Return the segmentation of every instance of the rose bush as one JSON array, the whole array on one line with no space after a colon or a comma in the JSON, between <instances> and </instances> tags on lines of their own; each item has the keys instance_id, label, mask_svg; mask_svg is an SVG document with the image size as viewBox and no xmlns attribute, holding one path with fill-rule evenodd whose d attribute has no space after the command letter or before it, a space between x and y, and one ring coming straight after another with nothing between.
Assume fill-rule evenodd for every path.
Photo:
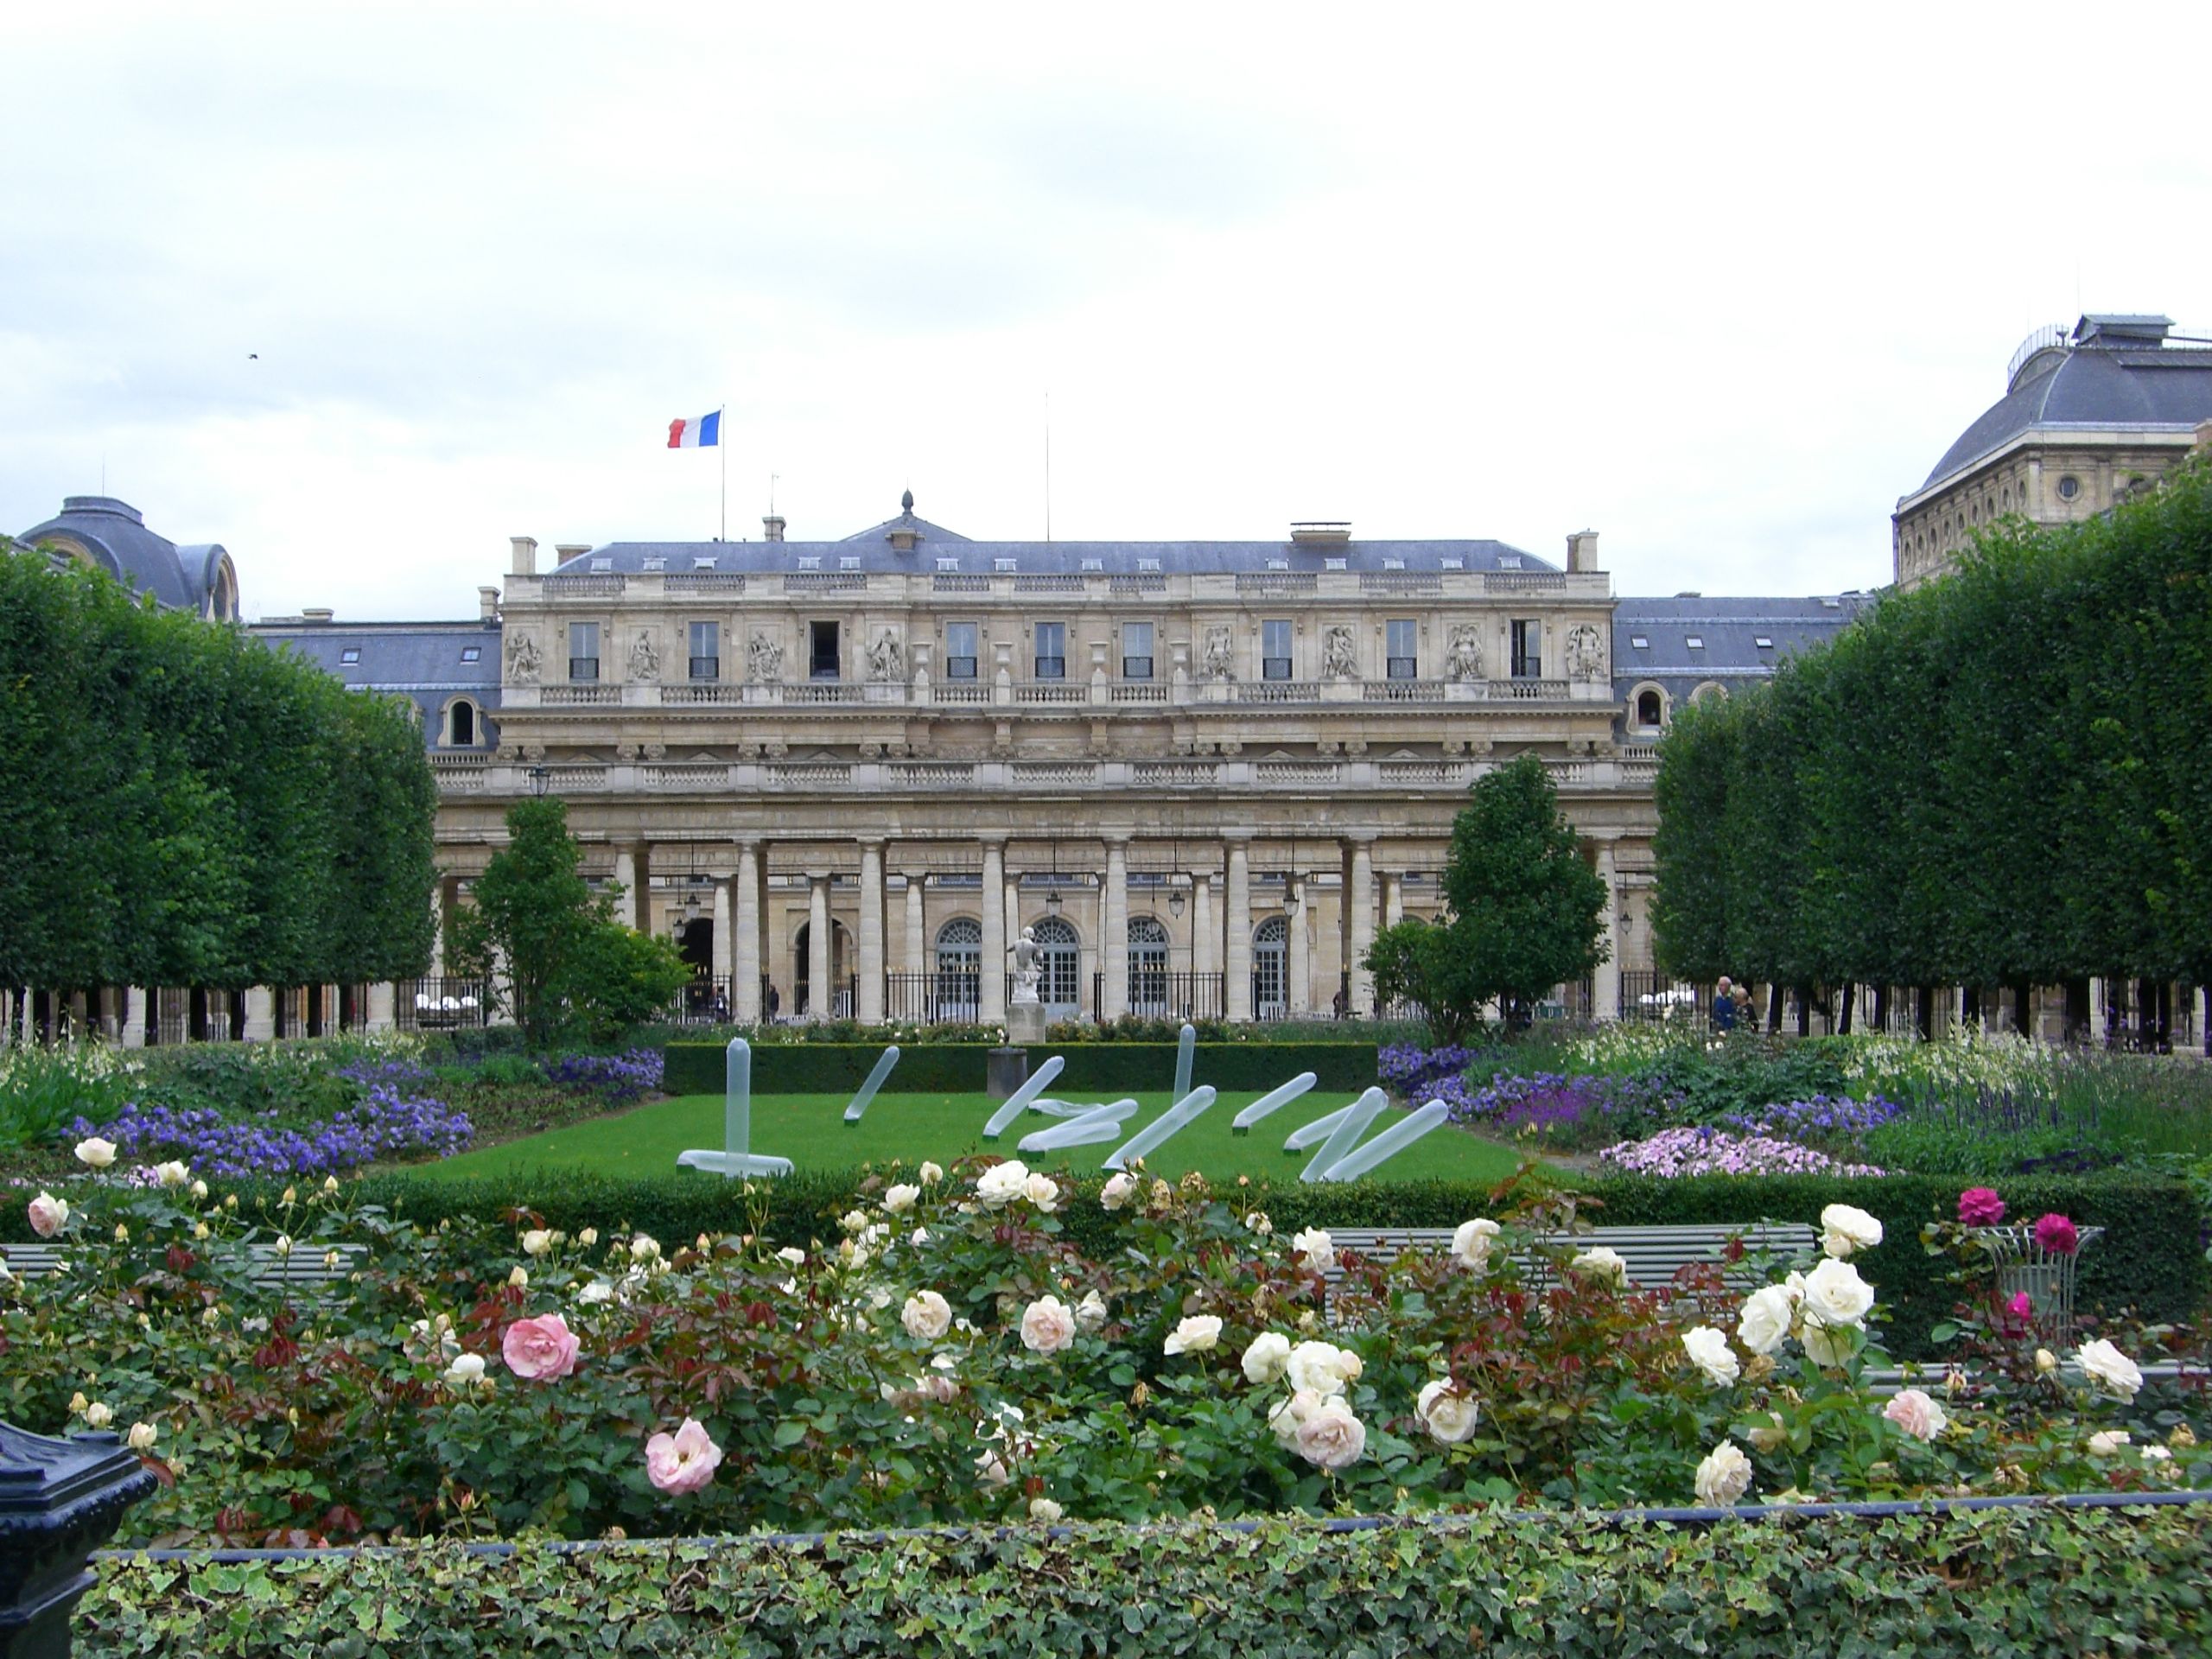
<instances>
[{"instance_id":1,"label":"rose bush","mask_svg":"<svg viewBox=\"0 0 2212 1659\"><path fill-rule=\"evenodd\" d=\"M637 1233L614 1215L568 1234L531 1211L419 1218L353 1203L333 1184L263 1205L181 1184L125 1186L94 1179L30 1200L65 1245L57 1273L0 1281L0 1415L46 1433L104 1421L146 1428L140 1452L174 1479L128 1520L124 1541L309 1543L400 1536L633 1535L970 1521L1395 1510L1491 1503L1636 1506L1717 1499L2129 1489L2208 1482L2202 1406L2143 1372L2141 1340L2115 1332L2024 1371L1926 1382L1916 1401L1870 1388L1865 1371L1882 1363L1878 1293L1847 1260L1688 1268L1668 1287L1634 1286L1599 1253L1538 1242L1574 1234L1572 1194L1520 1205L1513 1186L1448 1249L1380 1255L1250 1229L1237 1190L1134 1173L1119 1186L1052 1183L992 1163L912 1180L899 1168L867 1175L814 1236L772 1236L760 1223L679 1244ZM255 1249L276 1239L348 1268L327 1290L257 1278ZM1066 1225L1073 1205L1108 1221L1111 1249L1077 1249ZM2130 1434L2126 1456L2095 1455L2096 1433Z\"/></svg>"}]
</instances>

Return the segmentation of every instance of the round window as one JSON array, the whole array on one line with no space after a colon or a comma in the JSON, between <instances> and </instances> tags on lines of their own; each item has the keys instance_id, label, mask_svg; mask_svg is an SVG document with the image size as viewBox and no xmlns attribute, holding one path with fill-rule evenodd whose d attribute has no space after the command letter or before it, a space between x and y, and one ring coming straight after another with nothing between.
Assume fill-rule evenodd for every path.
<instances>
[{"instance_id":1,"label":"round window","mask_svg":"<svg viewBox=\"0 0 2212 1659\"><path fill-rule=\"evenodd\" d=\"M2080 480L2072 475L2061 476L2057 485L2057 492L2061 499L2070 501L2077 496L2080 491Z\"/></svg>"}]
</instances>

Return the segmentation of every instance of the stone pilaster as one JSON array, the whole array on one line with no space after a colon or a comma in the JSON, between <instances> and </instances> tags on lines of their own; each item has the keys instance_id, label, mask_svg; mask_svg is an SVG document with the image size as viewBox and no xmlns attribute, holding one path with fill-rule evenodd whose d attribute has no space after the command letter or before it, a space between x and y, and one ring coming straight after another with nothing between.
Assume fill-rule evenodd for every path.
<instances>
[{"instance_id":1,"label":"stone pilaster","mask_svg":"<svg viewBox=\"0 0 2212 1659\"><path fill-rule=\"evenodd\" d=\"M1243 836L1226 839L1226 912L1224 945L1226 1018L1232 1022L1249 1022L1255 1017L1252 993L1252 936L1248 840Z\"/></svg>"},{"instance_id":2,"label":"stone pilaster","mask_svg":"<svg viewBox=\"0 0 2212 1659\"><path fill-rule=\"evenodd\" d=\"M863 840L861 844L858 983L855 1017L864 1024L880 1024L885 1018L885 899L882 841Z\"/></svg>"},{"instance_id":3,"label":"stone pilaster","mask_svg":"<svg viewBox=\"0 0 2212 1659\"><path fill-rule=\"evenodd\" d=\"M1002 1024L1007 1017L1006 981L1009 963L1004 896L1004 838L990 836L982 842L982 873L979 906L981 913L979 1017L984 1024Z\"/></svg>"},{"instance_id":4,"label":"stone pilaster","mask_svg":"<svg viewBox=\"0 0 2212 1659\"><path fill-rule=\"evenodd\" d=\"M1128 933L1127 840L1109 837L1105 841L1105 869L1101 897L1103 922L1102 952L1103 988L1101 1017L1107 1021L1117 1020L1128 1012Z\"/></svg>"}]
</instances>

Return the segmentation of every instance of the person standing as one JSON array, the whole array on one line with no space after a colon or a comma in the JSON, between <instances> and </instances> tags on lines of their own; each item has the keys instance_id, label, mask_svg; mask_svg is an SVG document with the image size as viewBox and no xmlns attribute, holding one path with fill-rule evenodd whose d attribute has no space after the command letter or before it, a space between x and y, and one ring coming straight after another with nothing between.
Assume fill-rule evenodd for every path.
<instances>
[{"instance_id":1,"label":"person standing","mask_svg":"<svg viewBox=\"0 0 2212 1659\"><path fill-rule=\"evenodd\" d=\"M1727 976L1722 976L1718 982L1711 1011L1711 1021L1714 1032L1726 1034L1732 1030L1736 1021L1737 1006L1732 992L1732 982Z\"/></svg>"}]
</instances>

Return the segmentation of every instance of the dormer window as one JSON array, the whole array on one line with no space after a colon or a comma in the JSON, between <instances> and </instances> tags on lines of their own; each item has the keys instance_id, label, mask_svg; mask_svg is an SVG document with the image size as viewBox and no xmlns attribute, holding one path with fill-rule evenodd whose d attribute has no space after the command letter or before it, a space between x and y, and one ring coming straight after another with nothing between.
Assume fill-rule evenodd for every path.
<instances>
[{"instance_id":1,"label":"dormer window","mask_svg":"<svg viewBox=\"0 0 2212 1659\"><path fill-rule=\"evenodd\" d=\"M1702 650L1705 643L1701 636L1690 635L1686 637L1685 642L1687 648L1693 650Z\"/></svg>"},{"instance_id":2,"label":"dormer window","mask_svg":"<svg viewBox=\"0 0 2212 1659\"><path fill-rule=\"evenodd\" d=\"M464 663L475 663L480 661L480 647L476 645L463 646L461 654L461 660Z\"/></svg>"},{"instance_id":3,"label":"dormer window","mask_svg":"<svg viewBox=\"0 0 2212 1659\"><path fill-rule=\"evenodd\" d=\"M1755 648L1764 651L1773 649L1773 641L1770 637L1764 636L1758 636L1755 638Z\"/></svg>"},{"instance_id":4,"label":"dormer window","mask_svg":"<svg viewBox=\"0 0 2212 1659\"><path fill-rule=\"evenodd\" d=\"M1083 557L1080 562L1081 571L1094 573L1103 573L1104 567L1103 559L1096 557Z\"/></svg>"},{"instance_id":5,"label":"dormer window","mask_svg":"<svg viewBox=\"0 0 2212 1659\"><path fill-rule=\"evenodd\" d=\"M348 647L341 649L340 660L342 664L359 664L360 654L359 647Z\"/></svg>"},{"instance_id":6,"label":"dormer window","mask_svg":"<svg viewBox=\"0 0 2212 1659\"><path fill-rule=\"evenodd\" d=\"M944 573L957 572L959 568L959 560L957 556L940 556L936 558L936 568L938 572Z\"/></svg>"},{"instance_id":7,"label":"dormer window","mask_svg":"<svg viewBox=\"0 0 2212 1659\"><path fill-rule=\"evenodd\" d=\"M590 569L595 572L610 571L613 568L613 557L607 556L595 556L591 559Z\"/></svg>"},{"instance_id":8,"label":"dormer window","mask_svg":"<svg viewBox=\"0 0 2212 1659\"><path fill-rule=\"evenodd\" d=\"M1522 561L1518 556L1508 556L1501 555L1497 560L1498 568L1502 569L1521 569Z\"/></svg>"},{"instance_id":9,"label":"dormer window","mask_svg":"<svg viewBox=\"0 0 2212 1659\"><path fill-rule=\"evenodd\" d=\"M819 556L801 556L798 562L798 567L801 571L817 570L821 568L821 561Z\"/></svg>"},{"instance_id":10,"label":"dormer window","mask_svg":"<svg viewBox=\"0 0 2212 1659\"><path fill-rule=\"evenodd\" d=\"M1465 563L1462 557L1455 556L1444 556L1440 560L1440 568L1446 570L1464 570Z\"/></svg>"},{"instance_id":11,"label":"dormer window","mask_svg":"<svg viewBox=\"0 0 2212 1659\"><path fill-rule=\"evenodd\" d=\"M1267 569L1270 571L1288 571L1290 568L1289 561L1285 558L1271 557L1267 560Z\"/></svg>"},{"instance_id":12,"label":"dormer window","mask_svg":"<svg viewBox=\"0 0 2212 1659\"><path fill-rule=\"evenodd\" d=\"M1330 571L1344 571L1348 569L1348 561L1345 556L1325 556L1325 569Z\"/></svg>"},{"instance_id":13,"label":"dormer window","mask_svg":"<svg viewBox=\"0 0 2212 1659\"><path fill-rule=\"evenodd\" d=\"M666 560L663 556L647 556L641 560L641 570L647 572L658 572L664 570Z\"/></svg>"},{"instance_id":14,"label":"dormer window","mask_svg":"<svg viewBox=\"0 0 2212 1659\"><path fill-rule=\"evenodd\" d=\"M1633 648L1641 650L1649 648L1649 641L1647 636L1637 634L1630 637L1630 643Z\"/></svg>"},{"instance_id":15,"label":"dormer window","mask_svg":"<svg viewBox=\"0 0 2212 1659\"><path fill-rule=\"evenodd\" d=\"M1141 573L1156 573L1161 570L1161 561L1155 557L1140 557L1137 562L1138 569Z\"/></svg>"},{"instance_id":16,"label":"dormer window","mask_svg":"<svg viewBox=\"0 0 2212 1659\"><path fill-rule=\"evenodd\" d=\"M840 569L847 571L858 571L861 567L861 559L857 556L840 556Z\"/></svg>"},{"instance_id":17,"label":"dormer window","mask_svg":"<svg viewBox=\"0 0 2212 1659\"><path fill-rule=\"evenodd\" d=\"M1403 570L1406 567L1403 558L1394 557L1385 557L1382 562L1382 569L1386 570Z\"/></svg>"},{"instance_id":18,"label":"dormer window","mask_svg":"<svg viewBox=\"0 0 2212 1659\"><path fill-rule=\"evenodd\" d=\"M715 556L695 556L692 568L696 570L709 570L716 568L718 560Z\"/></svg>"},{"instance_id":19,"label":"dormer window","mask_svg":"<svg viewBox=\"0 0 2212 1659\"><path fill-rule=\"evenodd\" d=\"M994 569L997 573L1007 574L1014 573L1018 568L1018 560L1014 557L999 557L994 559Z\"/></svg>"}]
</instances>

